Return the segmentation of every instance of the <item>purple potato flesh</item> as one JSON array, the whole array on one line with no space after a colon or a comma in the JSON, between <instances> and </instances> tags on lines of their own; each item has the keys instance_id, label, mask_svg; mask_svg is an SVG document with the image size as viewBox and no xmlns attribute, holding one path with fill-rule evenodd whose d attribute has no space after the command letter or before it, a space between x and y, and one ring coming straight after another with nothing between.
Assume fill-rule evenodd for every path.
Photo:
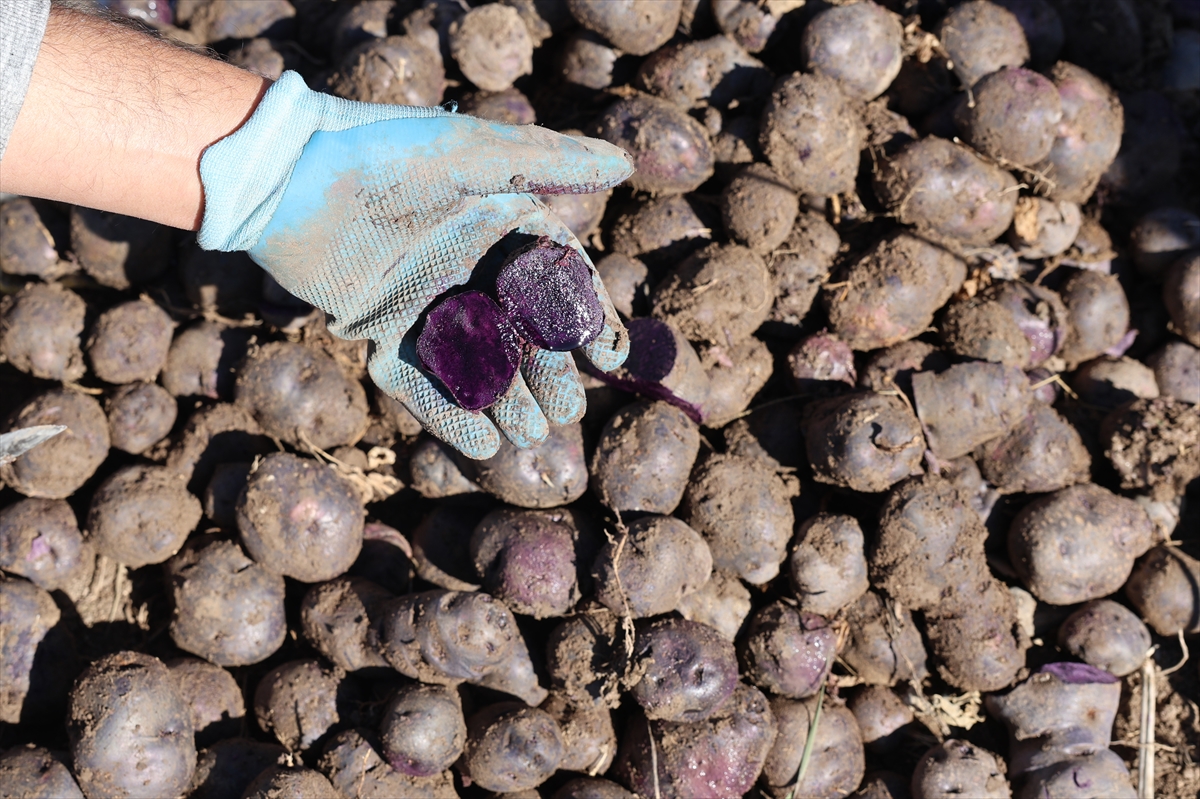
<instances>
[{"instance_id":1,"label":"purple potato flesh","mask_svg":"<svg viewBox=\"0 0 1200 799\"><path fill-rule=\"evenodd\" d=\"M498 305L486 295L477 291L469 291L443 300L430 310L416 344L418 356L423 366L443 383L456 403L467 410L479 411L495 403L511 386L520 363L521 351L520 340Z\"/></svg>"},{"instance_id":2,"label":"purple potato flesh","mask_svg":"<svg viewBox=\"0 0 1200 799\"><path fill-rule=\"evenodd\" d=\"M509 258L497 277L496 291L499 302L513 325L527 341L543 349L554 351L569 351L589 343L599 335L603 326L604 314L593 285L591 272L580 254L573 247L558 245L543 235L536 243L520 249Z\"/></svg>"}]
</instances>

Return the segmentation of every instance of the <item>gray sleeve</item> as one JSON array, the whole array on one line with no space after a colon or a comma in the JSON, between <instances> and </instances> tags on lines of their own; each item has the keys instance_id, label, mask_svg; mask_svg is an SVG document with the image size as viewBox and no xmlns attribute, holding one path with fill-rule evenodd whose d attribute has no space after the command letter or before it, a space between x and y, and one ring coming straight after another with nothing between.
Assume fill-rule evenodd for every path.
<instances>
[{"instance_id":1,"label":"gray sleeve","mask_svg":"<svg viewBox=\"0 0 1200 799\"><path fill-rule=\"evenodd\" d=\"M2 158L8 141L26 94L47 22L50 9L50 0L0 0L0 158Z\"/></svg>"}]
</instances>

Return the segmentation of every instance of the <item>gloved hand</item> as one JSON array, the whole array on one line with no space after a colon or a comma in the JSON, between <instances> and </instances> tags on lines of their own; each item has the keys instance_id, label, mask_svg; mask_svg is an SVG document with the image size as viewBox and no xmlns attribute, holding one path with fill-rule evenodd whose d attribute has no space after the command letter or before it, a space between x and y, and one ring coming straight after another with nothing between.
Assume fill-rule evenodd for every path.
<instances>
[{"instance_id":1,"label":"gloved hand","mask_svg":"<svg viewBox=\"0 0 1200 799\"><path fill-rule=\"evenodd\" d=\"M459 115L440 109L357 103L310 91L297 73L287 72L267 91L255 112L239 130L208 148L199 163L206 205L198 242L204 250L244 250L289 292L331 315L330 332L345 339L370 339L369 373L382 389L405 405L426 429L474 459L490 457L501 444L497 427L517 446L532 447L546 438L550 425L578 421L586 406L572 354L526 348L521 371L509 392L483 414L457 407L420 367L415 352L415 323L428 304L448 289L466 282L482 255L510 231L546 236L584 252L575 237L533 194L597 192L612 187L632 174L633 164L625 152L603 141L568 137L534 126L508 126ZM619 367L628 353L628 336L585 252L606 317L600 337L582 349L587 358L603 372Z\"/></svg>"}]
</instances>

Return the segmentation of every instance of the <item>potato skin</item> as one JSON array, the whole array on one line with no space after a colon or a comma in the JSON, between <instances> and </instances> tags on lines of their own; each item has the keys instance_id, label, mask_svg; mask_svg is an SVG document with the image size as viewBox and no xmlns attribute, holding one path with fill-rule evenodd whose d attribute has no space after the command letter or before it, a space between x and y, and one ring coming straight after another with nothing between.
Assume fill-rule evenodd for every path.
<instances>
[{"instance_id":1,"label":"potato skin","mask_svg":"<svg viewBox=\"0 0 1200 799\"><path fill-rule=\"evenodd\" d=\"M1088 602L1069 616L1059 627L1057 639L1060 648L1087 663L1121 678L1139 669L1151 644L1151 638L1145 624L1129 609L1111 600L1103 599Z\"/></svg>"},{"instance_id":2,"label":"potato skin","mask_svg":"<svg viewBox=\"0 0 1200 799\"><path fill-rule=\"evenodd\" d=\"M503 438L498 453L480 462L462 458L457 459L464 474L481 488L505 502L524 508L554 508L573 502L586 491L588 479L581 428L578 423L552 426L546 439L534 447L523 449Z\"/></svg>"},{"instance_id":3,"label":"potato skin","mask_svg":"<svg viewBox=\"0 0 1200 799\"><path fill-rule=\"evenodd\" d=\"M1058 133L1048 155L1033 168L1040 173L1052 175L1052 182L1039 188L1042 193L1054 200L1063 200L1083 204L1091 197L1105 172L1115 159L1119 150L1125 125L1124 109L1115 92L1105 83L1083 67L1060 60L1050 71L1049 76L1058 89L1063 111Z\"/></svg>"},{"instance_id":4,"label":"potato skin","mask_svg":"<svg viewBox=\"0 0 1200 799\"><path fill-rule=\"evenodd\" d=\"M601 502L617 511L644 511L667 515L676 509L684 493L691 468L701 445L698 426L680 409L662 401L641 401L622 408L609 420L601 434L591 462L592 488Z\"/></svg>"},{"instance_id":5,"label":"potato skin","mask_svg":"<svg viewBox=\"0 0 1200 799\"><path fill-rule=\"evenodd\" d=\"M451 23L449 39L451 54L468 80L485 91L499 92L511 88L514 80L533 71L532 57L534 46L526 26L516 9L497 3L471 9L462 18Z\"/></svg>"},{"instance_id":6,"label":"potato skin","mask_svg":"<svg viewBox=\"0 0 1200 799\"><path fill-rule=\"evenodd\" d=\"M150 300L139 299L117 305L104 312L93 324L87 345L88 358L97 377L109 383L121 384L139 381L154 381L166 363L174 324L166 312Z\"/></svg>"},{"instance_id":7,"label":"potato skin","mask_svg":"<svg viewBox=\"0 0 1200 799\"><path fill-rule=\"evenodd\" d=\"M0 479L26 496L55 499L64 499L70 496L92 476L107 456L111 441L107 421L100 405L93 397L68 389L51 389L35 397L11 413L5 421L4 432L37 425L54 424L66 425L68 429L24 454L11 463L0 466Z\"/></svg>"},{"instance_id":8,"label":"potato skin","mask_svg":"<svg viewBox=\"0 0 1200 799\"><path fill-rule=\"evenodd\" d=\"M1147 622L1159 635L1174 636L1180 632L1193 633L1200 630L1200 606L1195 597L1195 586L1200 579L1200 562L1175 547L1157 546L1137 563L1124 589L1126 596Z\"/></svg>"},{"instance_id":9,"label":"potato skin","mask_svg":"<svg viewBox=\"0 0 1200 799\"><path fill-rule=\"evenodd\" d=\"M638 56L645 56L658 49L672 37L679 22L682 9L682 0L630 0L620 3L612 3L605 0L567 0L566 5L571 14L580 25L601 35L619 50Z\"/></svg>"},{"instance_id":10,"label":"potato skin","mask_svg":"<svg viewBox=\"0 0 1200 799\"><path fill-rule=\"evenodd\" d=\"M2 659L4 680L0 696L0 721L15 725L23 720L27 722L40 711L32 690L47 669L48 647L41 646L57 623L62 615L49 592L24 579L5 579L0 582L0 655Z\"/></svg>"},{"instance_id":11,"label":"potato skin","mask_svg":"<svg viewBox=\"0 0 1200 799\"><path fill-rule=\"evenodd\" d=\"M820 401L808 407L804 429L807 454L817 481L865 492L884 491L901 480L919 471L925 448L925 441L920 424L907 404L897 397L871 393L856 393Z\"/></svg>"},{"instance_id":12,"label":"potato skin","mask_svg":"<svg viewBox=\"0 0 1200 799\"><path fill-rule=\"evenodd\" d=\"M864 535L858 521L851 516L825 513L819 513L799 525L796 532L796 539L788 561L790 581L800 610L825 616L832 616L865 593L869 587L866 560L864 556Z\"/></svg>"},{"instance_id":13,"label":"potato skin","mask_svg":"<svg viewBox=\"0 0 1200 799\"><path fill-rule=\"evenodd\" d=\"M668 618L639 625L632 653L631 674L641 676L630 688L630 694L642 708L647 718L675 722L698 722L709 718L729 699L738 683L738 663L733 645L712 628L697 622Z\"/></svg>"},{"instance_id":14,"label":"potato skin","mask_svg":"<svg viewBox=\"0 0 1200 799\"><path fill-rule=\"evenodd\" d=\"M861 734L854 716L845 705L825 696L808 769L803 780L795 789L795 795L820 799L838 799L847 795L859 785L865 771L865 756ZM763 767L763 781L769 794L776 799L784 799L790 792L804 751L816 706L816 697L800 700L778 697L771 699L771 708L778 725L778 734Z\"/></svg>"},{"instance_id":15,"label":"potato skin","mask_svg":"<svg viewBox=\"0 0 1200 799\"><path fill-rule=\"evenodd\" d=\"M690 341L705 341L721 346L730 346L751 335L767 318L775 298L775 288L769 272L761 256L748 248L735 244L712 244L688 257L658 284L653 295L653 316L677 327Z\"/></svg>"},{"instance_id":16,"label":"potato skin","mask_svg":"<svg viewBox=\"0 0 1200 799\"><path fill-rule=\"evenodd\" d=\"M552 775L557 768L563 755L562 732L552 717L544 711L514 703L501 703L484 708L467 721L467 742L457 768L473 782L488 790L511 793L536 787Z\"/></svg>"},{"instance_id":17,"label":"potato skin","mask_svg":"<svg viewBox=\"0 0 1200 799\"><path fill-rule=\"evenodd\" d=\"M936 32L954 66L954 71L965 87L972 87L983 77L1006 66L1019 67L1029 60L1030 52L1024 32L1016 16L1001 6L986 0L971 0L957 6L946 14Z\"/></svg>"},{"instance_id":18,"label":"potato skin","mask_svg":"<svg viewBox=\"0 0 1200 799\"><path fill-rule=\"evenodd\" d=\"M91 548L85 544L73 510L67 502L60 500L30 498L15 502L0 510L0 568L28 579L48 592L64 587L79 570L86 568L85 560L93 556Z\"/></svg>"},{"instance_id":19,"label":"potato skin","mask_svg":"<svg viewBox=\"0 0 1200 799\"><path fill-rule=\"evenodd\" d=\"M0 298L0 353L12 366L37 378L72 382L79 380L86 372L80 340L88 307L80 296L57 283L32 283L14 294Z\"/></svg>"},{"instance_id":20,"label":"potato skin","mask_svg":"<svg viewBox=\"0 0 1200 799\"><path fill-rule=\"evenodd\" d=\"M877 97L887 89L901 69L903 30L899 16L872 1L828 8L816 15L807 25L802 35L801 44L807 69L834 77L848 96L865 101Z\"/></svg>"},{"instance_id":21,"label":"potato skin","mask_svg":"<svg viewBox=\"0 0 1200 799\"><path fill-rule=\"evenodd\" d=\"M167 560L179 550L203 516L199 500L187 491L186 481L183 476L165 467L132 464L114 473L96 489L88 512L87 537L99 553L134 568Z\"/></svg>"},{"instance_id":22,"label":"potato skin","mask_svg":"<svg viewBox=\"0 0 1200 799\"><path fill-rule=\"evenodd\" d=\"M608 543L601 549L591 568L596 587L596 598L615 613L623 614L627 612L635 618L653 616L671 612L677 608L682 598L694 592L707 582L712 571L712 556L707 544L699 534L682 521L673 517L653 515L640 518L628 524L628 539Z\"/></svg>"},{"instance_id":23,"label":"potato skin","mask_svg":"<svg viewBox=\"0 0 1200 799\"><path fill-rule=\"evenodd\" d=\"M646 95L637 95L617 102L607 108L586 132L625 149L633 158L636 170L626 183L637 190L659 193L680 193L693 191L713 174L714 158L709 134L702 125L673 103ZM657 4L663 0L649 0Z\"/></svg>"},{"instance_id":24,"label":"potato skin","mask_svg":"<svg viewBox=\"0 0 1200 799\"><path fill-rule=\"evenodd\" d=\"M1062 115L1062 103L1057 89L1051 81L1036 72L1016 67L1005 67L980 79L973 89L974 103L961 106L956 110L955 121L969 144L981 153L1005 163L1028 166L1035 164L1050 155Z\"/></svg>"},{"instance_id":25,"label":"potato skin","mask_svg":"<svg viewBox=\"0 0 1200 799\"><path fill-rule=\"evenodd\" d=\"M57 755L49 750L32 744L15 746L0 754L0 783L5 786L6 795L28 799L84 799L84 795L72 775L61 754Z\"/></svg>"},{"instance_id":26,"label":"potato skin","mask_svg":"<svg viewBox=\"0 0 1200 799\"><path fill-rule=\"evenodd\" d=\"M1008 781L1005 777L1005 763L999 756L961 740L949 739L926 752L918 762L912 777L911 787L914 796L929 799L948 799L954 796L963 795L987 799L1009 799L1012 795Z\"/></svg>"},{"instance_id":27,"label":"potato skin","mask_svg":"<svg viewBox=\"0 0 1200 799\"><path fill-rule=\"evenodd\" d=\"M182 794L190 783L196 764L192 713L177 690L174 680L164 663L148 655L126 651L109 655L93 662L80 676L71 694L67 718L67 731L75 771L86 794L151 799Z\"/></svg>"}]
</instances>

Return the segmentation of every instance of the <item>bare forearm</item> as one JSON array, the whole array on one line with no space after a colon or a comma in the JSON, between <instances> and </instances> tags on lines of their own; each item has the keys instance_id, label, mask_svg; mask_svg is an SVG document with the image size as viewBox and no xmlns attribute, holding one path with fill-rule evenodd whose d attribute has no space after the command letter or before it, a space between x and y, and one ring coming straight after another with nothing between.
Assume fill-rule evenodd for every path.
<instances>
[{"instance_id":1,"label":"bare forearm","mask_svg":"<svg viewBox=\"0 0 1200 799\"><path fill-rule=\"evenodd\" d=\"M0 190L118 212L185 229L198 229L203 210L203 193L198 171L199 159L206 147L237 129L250 115L270 83L264 78L98 18L61 8L53 8L27 94L0 165Z\"/></svg>"}]
</instances>

